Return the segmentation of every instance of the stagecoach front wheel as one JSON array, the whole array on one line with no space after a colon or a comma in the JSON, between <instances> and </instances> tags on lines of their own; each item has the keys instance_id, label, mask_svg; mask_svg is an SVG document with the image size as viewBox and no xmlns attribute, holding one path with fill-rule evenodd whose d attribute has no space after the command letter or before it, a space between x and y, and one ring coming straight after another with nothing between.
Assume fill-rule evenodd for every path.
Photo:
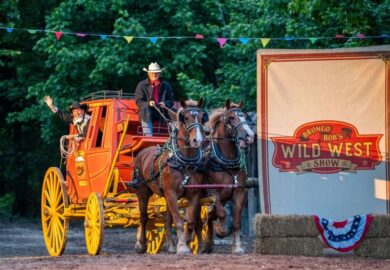
<instances>
[{"instance_id":1,"label":"stagecoach front wheel","mask_svg":"<svg viewBox=\"0 0 390 270\"><path fill-rule=\"evenodd\" d=\"M84 224L85 230L85 238L87 250L89 255L96 255L100 252L102 245L104 233L104 213L102 201L101 196L97 192L93 192L89 195L86 207L85 220Z\"/></svg>"},{"instance_id":2,"label":"stagecoach front wheel","mask_svg":"<svg viewBox=\"0 0 390 270\"><path fill-rule=\"evenodd\" d=\"M68 232L69 220L64 216L65 208L69 207L68 197L66 191L66 186L61 171L55 167L50 167L46 172L42 186L41 203L41 214L42 230L46 247L50 256L60 256L64 251L67 239Z\"/></svg>"},{"instance_id":3,"label":"stagecoach front wheel","mask_svg":"<svg viewBox=\"0 0 390 270\"><path fill-rule=\"evenodd\" d=\"M165 232L164 224L162 223L155 223L155 220L151 219L149 219L147 223L146 230L147 245L147 249L146 253L152 255L157 254L160 250L164 242Z\"/></svg>"},{"instance_id":4,"label":"stagecoach front wheel","mask_svg":"<svg viewBox=\"0 0 390 270\"><path fill-rule=\"evenodd\" d=\"M202 205L200 210L201 212L201 220L203 225L202 226L202 237L203 241L205 240L207 235L208 229L207 219L208 217L208 206L204 206ZM190 248L193 254L198 254L199 250L199 244L198 237L195 232L193 238L191 241L189 245Z\"/></svg>"}]
</instances>

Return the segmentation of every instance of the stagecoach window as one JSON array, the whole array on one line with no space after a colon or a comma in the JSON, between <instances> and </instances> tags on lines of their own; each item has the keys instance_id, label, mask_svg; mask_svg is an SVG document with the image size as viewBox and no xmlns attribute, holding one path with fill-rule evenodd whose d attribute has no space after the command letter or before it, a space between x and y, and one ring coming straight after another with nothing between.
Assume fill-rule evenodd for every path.
<instances>
[{"instance_id":1,"label":"stagecoach window","mask_svg":"<svg viewBox=\"0 0 390 270\"><path fill-rule=\"evenodd\" d=\"M103 142L103 138L105 127L106 119L107 107L105 106L99 110L100 112L100 114L97 120L98 125L96 126L98 127L96 139L93 144L92 147L97 148L97 147L101 147Z\"/></svg>"}]
</instances>

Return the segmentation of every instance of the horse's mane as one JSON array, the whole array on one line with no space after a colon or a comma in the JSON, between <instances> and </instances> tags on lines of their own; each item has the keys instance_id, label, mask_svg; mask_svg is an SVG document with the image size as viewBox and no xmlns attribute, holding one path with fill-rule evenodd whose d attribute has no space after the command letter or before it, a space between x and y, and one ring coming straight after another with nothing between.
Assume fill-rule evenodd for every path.
<instances>
[{"instance_id":1,"label":"horse's mane","mask_svg":"<svg viewBox=\"0 0 390 270\"><path fill-rule=\"evenodd\" d=\"M210 115L209 116L209 120L206 124L206 125L208 128L212 128L214 129L221 120L221 119L226 111L226 110L225 106L224 108L220 108L214 109ZM231 102L230 107L231 108L238 108L239 106L238 104Z\"/></svg>"}]
</instances>

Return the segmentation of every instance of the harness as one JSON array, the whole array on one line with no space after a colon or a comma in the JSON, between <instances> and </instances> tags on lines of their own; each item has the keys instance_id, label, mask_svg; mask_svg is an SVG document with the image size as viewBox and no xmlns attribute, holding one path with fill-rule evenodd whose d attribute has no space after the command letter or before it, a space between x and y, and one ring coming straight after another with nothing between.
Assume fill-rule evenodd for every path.
<instances>
[{"instance_id":1,"label":"harness","mask_svg":"<svg viewBox=\"0 0 390 270\"><path fill-rule=\"evenodd\" d=\"M170 138L166 144L154 155L153 161L151 165L151 176L149 179L142 181L142 185L159 179L158 184L161 193L164 194L163 190L162 183L161 173L167 165L172 168L181 172L183 172L184 176L181 185L184 186L188 184L191 174L198 171L204 170L206 166L206 160L203 153L202 149L198 148L196 150L195 157L186 157L181 153L181 149L178 144L178 131L177 127L172 125L170 128ZM199 127L202 129L204 127L200 124L196 122L189 125L185 126L187 132L194 128ZM134 178L139 177L138 167L136 168L134 174ZM162 155L167 152L167 157L161 164ZM189 145L189 140L188 136L183 140ZM158 161L158 171L155 171L155 165ZM188 172L191 168L192 172Z\"/></svg>"},{"instance_id":2,"label":"harness","mask_svg":"<svg viewBox=\"0 0 390 270\"><path fill-rule=\"evenodd\" d=\"M232 176L234 185L239 185L238 181L238 177L239 173L244 169L246 173L246 168L245 155L238 145L238 129L248 123L244 120L235 126L232 126L226 115L227 112L235 112L239 117L242 113L239 108L233 108L224 113L223 117L224 121L224 127L227 132L231 133L231 135L222 139L227 139L235 142L235 148L237 155L232 159L228 159L224 157L221 150L219 146L215 141L221 138L212 138L209 150L209 167L212 171L217 172L225 171ZM239 170L235 175L232 170Z\"/></svg>"}]
</instances>

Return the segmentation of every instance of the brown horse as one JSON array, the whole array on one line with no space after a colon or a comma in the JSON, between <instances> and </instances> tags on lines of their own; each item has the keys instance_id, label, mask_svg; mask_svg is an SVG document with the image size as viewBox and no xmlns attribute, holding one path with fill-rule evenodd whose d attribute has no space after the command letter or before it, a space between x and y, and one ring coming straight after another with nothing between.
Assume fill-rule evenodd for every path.
<instances>
[{"instance_id":1,"label":"brown horse","mask_svg":"<svg viewBox=\"0 0 390 270\"><path fill-rule=\"evenodd\" d=\"M145 253L147 246L145 230L148 217L147 212L147 205L150 196L155 193L161 196L165 196L168 207L168 214L165 222L166 234L169 245L169 252L174 252L175 250L173 239L171 233L172 217L176 227L178 240L176 254L183 254L190 253L190 250L186 243L189 241L195 226L199 211L200 190L183 188L188 184L203 184L204 175L201 172L205 165L205 160L202 146L204 139L203 125L208 119L208 114L201 109L203 102L203 97L198 102L190 100L188 101L181 100L179 109L177 113L177 121L175 126L171 129L170 138L163 147L153 146L144 149L137 154L134 165L134 178L138 178L137 181L143 183L135 191L139 199L140 220L135 247L138 253ZM180 215L177 202L180 197L187 198L189 205L187 209L187 234L184 235L183 221Z\"/></svg>"},{"instance_id":2,"label":"brown horse","mask_svg":"<svg viewBox=\"0 0 390 270\"><path fill-rule=\"evenodd\" d=\"M249 147L254 141L254 133L250 128L241 109L243 105L242 100L239 104L231 103L229 99L226 99L225 108L215 109L210 116L210 120L205 126L211 129L208 162L208 184L221 184L234 185L236 188L226 188L218 190L214 209L210 214L208 222L208 233L205 240L206 246L204 252L211 252L213 244L213 220L218 219L221 225L220 230L215 229L218 236L223 237L227 235L227 229L225 223L225 211L224 206L229 199L233 205L233 236L232 253L239 254L245 253L240 241L241 213L245 202L247 193L246 186L247 175L243 150Z\"/></svg>"}]
</instances>

